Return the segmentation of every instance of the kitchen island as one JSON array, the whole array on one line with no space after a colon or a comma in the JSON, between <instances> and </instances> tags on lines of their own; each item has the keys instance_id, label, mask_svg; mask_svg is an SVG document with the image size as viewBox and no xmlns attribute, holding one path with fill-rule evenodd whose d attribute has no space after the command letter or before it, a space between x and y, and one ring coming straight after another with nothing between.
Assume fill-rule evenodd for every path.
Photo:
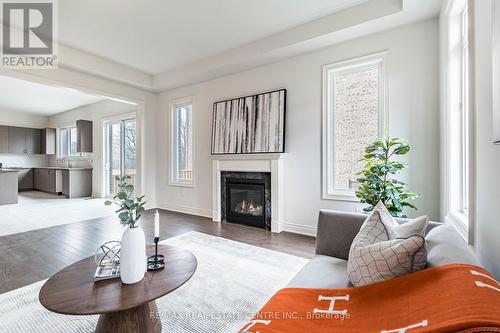
<instances>
[{"instance_id":1,"label":"kitchen island","mask_svg":"<svg viewBox=\"0 0 500 333\"><path fill-rule=\"evenodd\" d=\"M18 203L18 177L17 170L11 169L2 168L0 171L0 205L13 204Z\"/></svg>"},{"instance_id":2,"label":"kitchen island","mask_svg":"<svg viewBox=\"0 0 500 333\"><path fill-rule=\"evenodd\" d=\"M63 195L67 198L73 198L90 197L92 194L92 168L78 167L34 167L30 168L24 167L5 167L0 169L2 176L0 183L0 205L7 204L17 203L18 191L30 191L32 190L45 192L58 195Z\"/></svg>"}]
</instances>

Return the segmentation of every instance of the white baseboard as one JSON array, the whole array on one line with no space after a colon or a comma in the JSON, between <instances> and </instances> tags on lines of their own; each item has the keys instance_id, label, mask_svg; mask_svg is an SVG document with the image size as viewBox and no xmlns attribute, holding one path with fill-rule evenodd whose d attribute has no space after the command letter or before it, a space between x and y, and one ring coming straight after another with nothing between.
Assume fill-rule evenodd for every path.
<instances>
[{"instance_id":1,"label":"white baseboard","mask_svg":"<svg viewBox=\"0 0 500 333\"><path fill-rule=\"evenodd\" d=\"M189 207L180 205L163 203L157 203L157 208L188 214L193 215L210 218L212 218L213 214L212 210L207 210Z\"/></svg>"},{"instance_id":2,"label":"white baseboard","mask_svg":"<svg viewBox=\"0 0 500 333\"><path fill-rule=\"evenodd\" d=\"M164 203L158 203L157 208L178 212L203 217L212 218L214 213L210 210L207 210L180 205ZM312 227L290 223L283 223L283 231L293 233L299 234L316 237L317 229L316 227Z\"/></svg>"},{"instance_id":3,"label":"white baseboard","mask_svg":"<svg viewBox=\"0 0 500 333\"><path fill-rule=\"evenodd\" d=\"M301 225L290 223L283 223L283 231L310 236L316 237L317 233L317 228L308 226Z\"/></svg>"}]
</instances>

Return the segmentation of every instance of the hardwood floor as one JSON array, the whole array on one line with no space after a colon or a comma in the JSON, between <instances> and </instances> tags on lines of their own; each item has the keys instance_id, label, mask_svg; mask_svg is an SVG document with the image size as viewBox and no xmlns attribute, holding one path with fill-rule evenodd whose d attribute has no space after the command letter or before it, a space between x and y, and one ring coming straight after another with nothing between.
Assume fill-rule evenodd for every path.
<instances>
[{"instance_id":1,"label":"hardwood floor","mask_svg":"<svg viewBox=\"0 0 500 333\"><path fill-rule=\"evenodd\" d=\"M96 249L103 243L109 240L120 240L123 229L115 218L109 217L89 220L10 235L0 237L0 293L19 288L49 277L61 269L77 261L94 254ZM298 256L309 258L314 255L315 238L306 236L283 232L279 234L274 234L267 231L230 223L214 223L210 219L174 212L159 210L161 218L160 235L161 240L193 230ZM141 225L146 235L146 242L152 242L153 236L153 209L145 212L141 220Z\"/></svg>"}]
</instances>

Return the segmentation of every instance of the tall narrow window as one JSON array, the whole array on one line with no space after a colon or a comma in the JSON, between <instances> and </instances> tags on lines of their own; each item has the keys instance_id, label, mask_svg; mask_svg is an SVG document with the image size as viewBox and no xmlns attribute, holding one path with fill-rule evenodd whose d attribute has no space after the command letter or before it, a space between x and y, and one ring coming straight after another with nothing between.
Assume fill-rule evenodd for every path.
<instances>
[{"instance_id":1,"label":"tall narrow window","mask_svg":"<svg viewBox=\"0 0 500 333\"><path fill-rule=\"evenodd\" d=\"M359 161L364 156L364 148L382 134L383 128L385 100L384 65L385 52L383 53L325 66L323 72L323 161L323 198L337 200L357 200L353 193L357 187L357 173L363 168L363 163Z\"/></svg>"},{"instance_id":2,"label":"tall narrow window","mask_svg":"<svg viewBox=\"0 0 500 333\"><path fill-rule=\"evenodd\" d=\"M104 139L105 145L104 149L105 163L105 175L103 178L104 184L105 196L111 196L115 194L119 191L118 182L116 177L129 176L128 182L137 188L136 144L136 118L130 118L130 115L125 115L115 119L104 121Z\"/></svg>"},{"instance_id":3,"label":"tall narrow window","mask_svg":"<svg viewBox=\"0 0 500 333\"><path fill-rule=\"evenodd\" d=\"M181 101L183 102L174 103L172 109L172 167L171 184L178 185L185 185L189 186L193 185L193 154L192 131L192 101Z\"/></svg>"},{"instance_id":4,"label":"tall narrow window","mask_svg":"<svg viewBox=\"0 0 500 333\"><path fill-rule=\"evenodd\" d=\"M450 7L450 12L447 17L448 23L448 47L447 51L448 71L446 78L447 89L445 90L447 102L445 132L446 139L445 182L445 218L452 223L465 240L472 240L469 230L471 221L470 220L469 180L471 160L469 152L470 128L469 95L469 68L468 15L467 1L454 1L454 6Z\"/></svg>"}]
</instances>

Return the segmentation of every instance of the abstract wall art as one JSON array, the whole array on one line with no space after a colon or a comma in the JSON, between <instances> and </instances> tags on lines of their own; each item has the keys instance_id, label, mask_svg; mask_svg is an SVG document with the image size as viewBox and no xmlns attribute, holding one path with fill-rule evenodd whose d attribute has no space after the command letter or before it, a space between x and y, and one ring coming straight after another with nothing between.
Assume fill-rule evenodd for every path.
<instances>
[{"instance_id":1,"label":"abstract wall art","mask_svg":"<svg viewBox=\"0 0 500 333\"><path fill-rule=\"evenodd\" d=\"M212 135L212 154L241 154L264 153L283 153L285 150L285 123L286 101L286 90L282 89L274 91L222 101L215 102L213 106Z\"/></svg>"}]
</instances>

